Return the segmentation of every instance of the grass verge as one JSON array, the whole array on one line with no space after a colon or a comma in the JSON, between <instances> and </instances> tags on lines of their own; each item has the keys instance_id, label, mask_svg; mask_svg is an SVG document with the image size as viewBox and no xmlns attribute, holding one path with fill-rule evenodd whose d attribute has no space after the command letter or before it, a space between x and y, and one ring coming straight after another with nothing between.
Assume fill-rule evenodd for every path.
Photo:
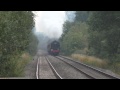
<instances>
[{"instance_id":1,"label":"grass verge","mask_svg":"<svg viewBox=\"0 0 120 90\"><path fill-rule=\"evenodd\" d=\"M87 64L94 66L96 66L102 68L106 68L106 67L108 63L107 62L100 59L92 56L88 56L80 54L72 54L72 56L71 54L72 58L79 60L84 63Z\"/></svg>"},{"instance_id":2,"label":"grass verge","mask_svg":"<svg viewBox=\"0 0 120 90\"><path fill-rule=\"evenodd\" d=\"M110 63L109 60L107 60L103 59L105 60L97 58L93 56L89 56L80 54L72 54L71 57L77 60L79 60L83 63L87 64L88 65L97 67L110 70L114 72L115 73L119 74L120 76L120 62L118 62Z\"/></svg>"},{"instance_id":3,"label":"grass verge","mask_svg":"<svg viewBox=\"0 0 120 90\"><path fill-rule=\"evenodd\" d=\"M1 65L0 77L22 77L24 73L24 69L26 65L27 65L30 60L32 60L32 57L26 52L21 53L23 54L17 54L10 57L10 59L6 60L2 65L1 63L2 67Z\"/></svg>"}]
</instances>

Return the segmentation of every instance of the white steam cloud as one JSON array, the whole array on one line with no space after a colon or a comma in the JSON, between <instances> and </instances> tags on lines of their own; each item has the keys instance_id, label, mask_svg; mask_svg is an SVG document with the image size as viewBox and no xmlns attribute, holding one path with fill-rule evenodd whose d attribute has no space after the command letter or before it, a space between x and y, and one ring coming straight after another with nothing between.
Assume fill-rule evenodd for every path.
<instances>
[{"instance_id":1,"label":"white steam cloud","mask_svg":"<svg viewBox=\"0 0 120 90\"><path fill-rule=\"evenodd\" d=\"M36 16L35 19L35 24L36 32L38 32L42 33L50 38L59 38L61 35L63 31L62 30L63 25L64 23L67 19L67 17L65 11L35 11Z\"/></svg>"},{"instance_id":2,"label":"white steam cloud","mask_svg":"<svg viewBox=\"0 0 120 90\"><path fill-rule=\"evenodd\" d=\"M34 27L35 34L37 37L39 41L38 48L39 49L43 50L47 50L48 41L49 42L50 42L54 40L59 40L59 39L61 36L63 32L63 25L66 20L70 21L70 22L74 21L75 16L75 12L73 11L66 11L68 12L64 11L33 11L33 12L35 15L34 20L35 18L35 29Z\"/></svg>"}]
</instances>

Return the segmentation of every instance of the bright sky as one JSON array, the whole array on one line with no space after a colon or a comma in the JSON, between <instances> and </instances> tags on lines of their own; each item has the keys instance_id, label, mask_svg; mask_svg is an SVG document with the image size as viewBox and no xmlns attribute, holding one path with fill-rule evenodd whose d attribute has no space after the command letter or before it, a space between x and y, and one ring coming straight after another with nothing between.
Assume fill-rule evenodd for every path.
<instances>
[{"instance_id":1,"label":"bright sky","mask_svg":"<svg viewBox=\"0 0 120 90\"><path fill-rule=\"evenodd\" d=\"M67 17L66 18L65 11L35 11L35 12L37 16L35 18L35 22L36 32L41 32L48 36L48 37L55 38L53 37L58 38L61 36L62 32L62 26Z\"/></svg>"}]
</instances>

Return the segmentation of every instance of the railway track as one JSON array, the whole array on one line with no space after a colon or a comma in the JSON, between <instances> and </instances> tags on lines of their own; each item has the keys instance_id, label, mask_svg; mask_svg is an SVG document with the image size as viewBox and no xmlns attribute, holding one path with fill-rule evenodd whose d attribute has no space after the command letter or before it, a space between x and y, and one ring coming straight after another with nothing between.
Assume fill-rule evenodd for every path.
<instances>
[{"instance_id":1,"label":"railway track","mask_svg":"<svg viewBox=\"0 0 120 90\"><path fill-rule=\"evenodd\" d=\"M40 62L39 58L38 58L36 70L36 79L39 79L39 60Z\"/></svg>"},{"instance_id":2,"label":"railway track","mask_svg":"<svg viewBox=\"0 0 120 90\"><path fill-rule=\"evenodd\" d=\"M63 79L58 73L53 66L47 57L42 57L38 58L36 70L36 79Z\"/></svg>"},{"instance_id":3,"label":"railway track","mask_svg":"<svg viewBox=\"0 0 120 90\"><path fill-rule=\"evenodd\" d=\"M56 58L57 58L68 64L81 72L92 79L120 79L119 77L113 76L104 72L92 67L82 63L76 61L64 56L56 56Z\"/></svg>"},{"instance_id":4,"label":"railway track","mask_svg":"<svg viewBox=\"0 0 120 90\"><path fill-rule=\"evenodd\" d=\"M75 67L72 66L67 63L65 63L65 62L60 60L57 58L52 56L48 56L48 57L53 65L60 74L64 79L92 79L94 78L90 76L85 74L86 73L81 72L80 70Z\"/></svg>"}]
</instances>

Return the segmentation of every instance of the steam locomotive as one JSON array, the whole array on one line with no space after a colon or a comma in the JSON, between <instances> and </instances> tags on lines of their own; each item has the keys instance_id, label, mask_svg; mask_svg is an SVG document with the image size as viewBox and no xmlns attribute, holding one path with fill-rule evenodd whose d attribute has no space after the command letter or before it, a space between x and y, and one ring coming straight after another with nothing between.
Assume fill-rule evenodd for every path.
<instances>
[{"instance_id":1,"label":"steam locomotive","mask_svg":"<svg viewBox=\"0 0 120 90\"><path fill-rule=\"evenodd\" d=\"M55 56L59 55L60 51L60 43L59 42L55 40L56 41L52 41L52 42L48 44L47 49L47 50L50 55L54 55Z\"/></svg>"}]
</instances>

